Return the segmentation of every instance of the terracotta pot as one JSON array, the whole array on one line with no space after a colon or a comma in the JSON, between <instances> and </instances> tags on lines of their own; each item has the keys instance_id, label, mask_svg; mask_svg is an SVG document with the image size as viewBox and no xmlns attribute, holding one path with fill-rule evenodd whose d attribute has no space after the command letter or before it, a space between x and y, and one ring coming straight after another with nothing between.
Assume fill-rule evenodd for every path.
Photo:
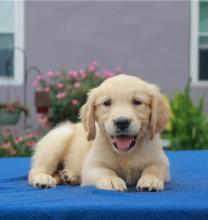
<instances>
[{"instance_id":1,"label":"terracotta pot","mask_svg":"<svg viewBox=\"0 0 208 220\"><path fill-rule=\"evenodd\" d=\"M50 94L49 92L41 91L36 91L35 94L35 100L36 112L39 113L48 113L50 105Z\"/></svg>"}]
</instances>

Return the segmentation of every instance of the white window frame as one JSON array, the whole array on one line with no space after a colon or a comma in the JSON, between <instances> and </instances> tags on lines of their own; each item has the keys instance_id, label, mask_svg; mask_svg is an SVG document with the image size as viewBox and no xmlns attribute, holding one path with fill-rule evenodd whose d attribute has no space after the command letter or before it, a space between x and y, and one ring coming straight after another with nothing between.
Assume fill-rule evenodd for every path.
<instances>
[{"instance_id":1,"label":"white window frame","mask_svg":"<svg viewBox=\"0 0 208 220\"><path fill-rule=\"evenodd\" d=\"M17 0L19 1L14 1L14 21L15 19L14 26L14 47L16 48L18 48L14 50L14 76L12 77L0 76L0 85L14 85L19 86L17 85L22 85L24 81L24 51L23 53L25 47L24 46L24 0ZM21 48L21 49L17 49L19 48Z\"/></svg>"},{"instance_id":2,"label":"white window frame","mask_svg":"<svg viewBox=\"0 0 208 220\"><path fill-rule=\"evenodd\" d=\"M192 85L199 86L203 86L207 87L208 85L208 80L199 80L199 67L198 69L199 61L199 35L200 37L199 28L199 0L195 0L190 2L191 4L191 20L190 25L191 23L190 32L191 37L190 42L190 73L192 80Z\"/></svg>"}]
</instances>

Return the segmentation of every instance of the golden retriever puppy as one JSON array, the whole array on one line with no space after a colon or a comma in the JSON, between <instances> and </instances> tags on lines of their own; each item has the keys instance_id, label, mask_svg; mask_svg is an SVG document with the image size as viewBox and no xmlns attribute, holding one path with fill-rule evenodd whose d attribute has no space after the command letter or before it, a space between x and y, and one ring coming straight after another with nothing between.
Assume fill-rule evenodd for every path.
<instances>
[{"instance_id":1,"label":"golden retriever puppy","mask_svg":"<svg viewBox=\"0 0 208 220\"><path fill-rule=\"evenodd\" d=\"M32 167L29 176L29 183L35 187L53 187L62 182L69 184L80 184L84 186L88 185L95 186L100 189L123 191L127 190L127 186L136 186L137 190L154 191L159 191L164 189L164 185L169 179L169 162L162 149L159 132L160 133L168 120L169 112L169 108L163 101L162 96L158 88L154 85L146 82L134 76L130 76L122 74L106 80L99 86L93 89L89 92L87 102L82 108L80 114L82 123L72 124L68 122L62 124L52 130L44 137L38 143L33 159ZM63 168L60 168L60 164L63 164Z\"/></svg>"}]
</instances>

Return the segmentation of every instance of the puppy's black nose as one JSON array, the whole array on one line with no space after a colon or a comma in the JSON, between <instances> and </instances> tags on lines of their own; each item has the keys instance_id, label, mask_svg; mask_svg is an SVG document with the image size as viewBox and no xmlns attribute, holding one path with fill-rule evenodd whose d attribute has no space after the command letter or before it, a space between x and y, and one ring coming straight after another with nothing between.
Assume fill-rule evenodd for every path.
<instances>
[{"instance_id":1,"label":"puppy's black nose","mask_svg":"<svg viewBox=\"0 0 208 220\"><path fill-rule=\"evenodd\" d=\"M122 130L124 130L128 128L130 124L131 121L129 121L131 120L125 117L120 117L115 120L114 121L114 125L115 125L117 129Z\"/></svg>"}]
</instances>

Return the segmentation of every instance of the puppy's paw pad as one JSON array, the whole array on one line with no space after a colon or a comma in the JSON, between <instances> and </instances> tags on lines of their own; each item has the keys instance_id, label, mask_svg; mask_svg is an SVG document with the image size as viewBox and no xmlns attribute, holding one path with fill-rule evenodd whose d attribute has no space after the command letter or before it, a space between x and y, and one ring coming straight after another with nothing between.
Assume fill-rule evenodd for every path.
<instances>
[{"instance_id":1,"label":"puppy's paw pad","mask_svg":"<svg viewBox=\"0 0 208 220\"><path fill-rule=\"evenodd\" d=\"M55 179L51 176L50 175L41 173L42 174L37 174L34 180L33 186L39 188L49 188L57 186L55 185L57 184Z\"/></svg>"},{"instance_id":2,"label":"puppy's paw pad","mask_svg":"<svg viewBox=\"0 0 208 220\"><path fill-rule=\"evenodd\" d=\"M118 177L107 177L105 178L104 178L98 181L97 185L96 186L97 188L107 190L122 191L126 191L127 189L127 187L125 181Z\"/></svg>"},{"instance_id":3,"label":"puppy's paw pad","mask_svg":"<svg viewBox=\"0 0 208 220\"><path fill-rule=\"evenodd\" d=\"M60 176L64 183L70 185L79 185L80 183L80 177L75 175L72 175L70 171L66 169L65 169L61 171L60 172Z\"/></svg>"},{"instance_id":4,"label":"puppy's paw pad","mask_svg":"<svg viewBox=\"0 0 208 220\"><path fill-rule=\"evenodd\" d=\"M164 190L164 184L161 180L154 176L150 175L146 175L142 176L139 180L137 184L137 189L141 191L160 191Z\"/></svg>"}]
</instances>

